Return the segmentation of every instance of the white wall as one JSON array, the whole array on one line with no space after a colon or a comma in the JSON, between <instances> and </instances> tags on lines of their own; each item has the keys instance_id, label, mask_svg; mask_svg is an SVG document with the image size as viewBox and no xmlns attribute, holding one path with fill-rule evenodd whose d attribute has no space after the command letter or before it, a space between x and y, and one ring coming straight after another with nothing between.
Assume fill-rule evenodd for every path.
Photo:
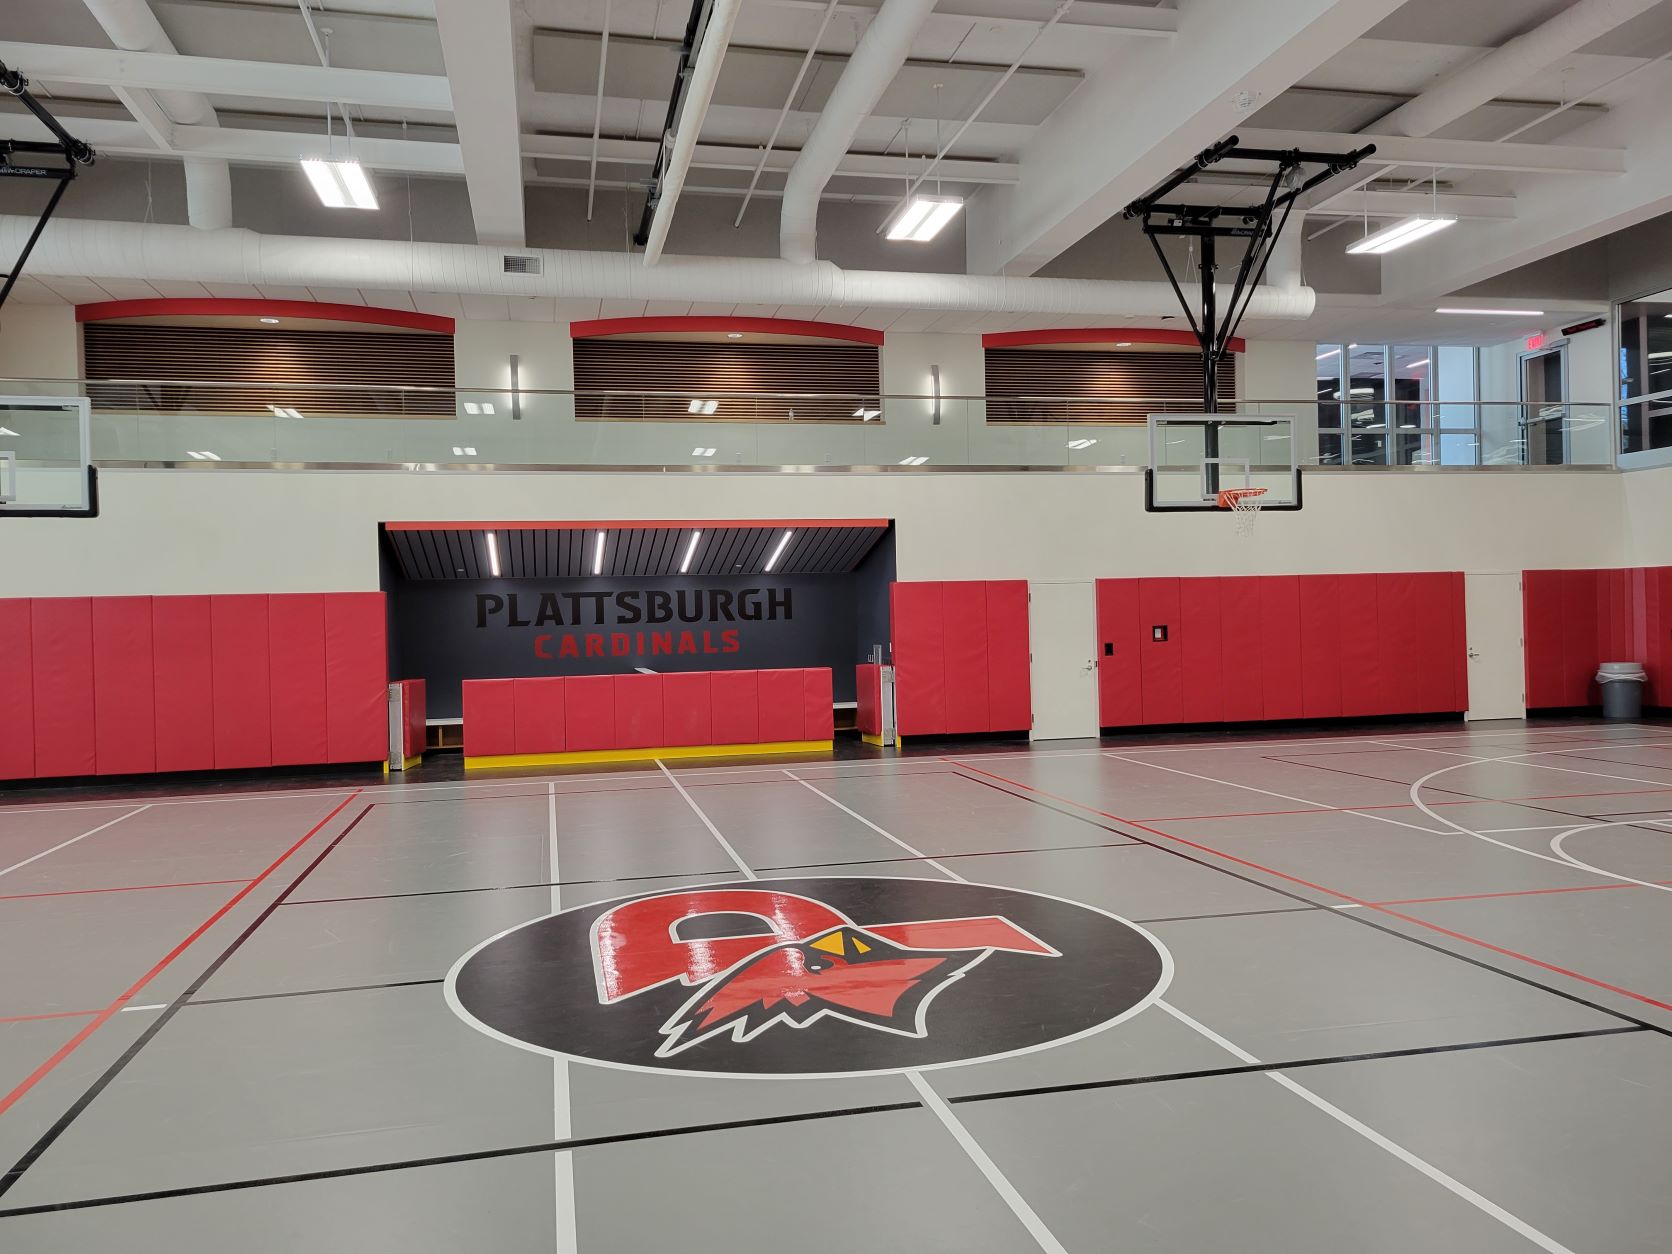
<instances>
[{"instance_id":1,"label":"white wall","mask_svg":"<svg viewBox=\"0 0 1672 1254\"><path fill-rule=\"evenodd\" d=\"M1658 468L1627 472L1620 476L1624 506L1625 540L1625 565L1672 565L1672 466Z\"/></svg>"},{"instance_id":2,"label":"white wall","mask_svg":"<svg viewBox=\"0 0 1672 1254\"><path fill-rule=\"evenodd\" d=\"M1570 461L1583 464L1607 464L1613 462L1615 436L1611 405L1605 405L1616 395L1619 373L1614 354L1614 332L1611 322L1570 337L1567 347L1568 398L1577 407L1572 413L1569 452Z\"/></svg>"},{"instance_id":3,"label":"white wall","mask_svg":"<svg viewBox=\"0 0 1672 1254\"><path fill-rule=\"evenodd\" d=\"M110 470L101 477L102 515L94 520L8 519L0 559L0 589L19 596L360 590L378 587L378 522L425 521L866 517L895 518L900 579L1085 579L1116 576L1431 570L1620 565L1625 559L1622 477L1614 473L1386 475L1323 472L1308 476L1304 511L1263 515L1253 538L1237 539L1225 515L1145 513L1140 473L930 474L610 474L200 471ZM1566 518L1572 525L1534 528L1526 518Z\"/></svg>"},{"instance_id":4,"label":"white wall","mask_svg":"<svg viewBox=\"0 0 1672 1254\"><path fill-rule=\"evenodd\" d=\"M79 337L73 306L25 304L12 299L0 311L0 379L76 378L79 374Z\"/></svg>"}]
</instances>

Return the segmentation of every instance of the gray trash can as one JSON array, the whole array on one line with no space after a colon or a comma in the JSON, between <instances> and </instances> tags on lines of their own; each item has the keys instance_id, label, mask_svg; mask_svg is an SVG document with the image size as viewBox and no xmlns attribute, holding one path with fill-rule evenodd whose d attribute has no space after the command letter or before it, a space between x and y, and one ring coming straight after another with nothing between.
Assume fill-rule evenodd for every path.
<instances>
[{"instance_id":1,"label":"gray trash can","mask_svg":"<svg viewBox=\"0 0 1672 1254\"><path fill-rule=\"evenodd\" d=\"M1602 696L1603 718L1618 720L1635 720L1640 716L1643 692L1647 677L1644 667L1638 662L1602 662L1596 677Z\"/></svg>"}]
</instances>

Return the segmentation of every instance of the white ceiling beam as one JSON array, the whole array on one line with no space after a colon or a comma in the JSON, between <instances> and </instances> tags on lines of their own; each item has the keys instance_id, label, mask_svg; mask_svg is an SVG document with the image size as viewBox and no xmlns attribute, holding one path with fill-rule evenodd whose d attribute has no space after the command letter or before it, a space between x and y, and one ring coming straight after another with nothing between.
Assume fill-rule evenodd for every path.
<instances>
[{"instance_id":1,"label":"white ceiling beam","mask_svg":"<svg viewBox=\"0 0 1672 1254\"><path fill-rule=\"evenodd\" d=\"M526 241L522 161L516 87L518 67L514 52L511 0L436 0L435 10L474 222L479 243L522 245Z\"/></svg>"},{"instance_id":2,"label":"white ceiling beam","mask_svg":"<svg viewBox=\"0 0 1672 1254\"><path fill-rule=\"evenodd\" d=\"M1516 216L1516 202L1514 196L1469 195L1446 193L1435 195L1423 190L1402 191L1382 190L1366 192L1360 190L1327 199L1318 205L1305 208L1309 217L1396 217L1432 213L1470 220L1510 220Z\"/></svg>"},{"instance_id":3,"label":"white ceiling beam","mask_svg":"<svg viewBox=\"0 0 1672 1254\"><path fill-rule=\"evenodd\" d=\"M1042 124L1020 152L1023 177L1018 186L983 190L965 210L968 269L974 274L1030 275L1231 130L1256 102L1273 98L1347 46L1400 5L1397 0L1190 0L1178 9L1177 39L1147 42L1102 66Z\"/></svg>"},{"instance_id":4,"label":"white ceiling beam","mask_svg":"<svg viewBox=\"0 0 1672 1254\"><path fill-rule=\"evenodd\" d=\"M1619 148L1426 138L1251 128L1237 128L1236 132L1246 146L1279 148L1296 147L1327 151L1344 151L1373 142L1378 150L1360 167L1385 166L1443 167L1456 170L1481 170L1572 175L1620 174L1625 172L1625 155Z\"/></svg>"},{"instance_id":5,"label":"white ceiling beam","mask_svg":"<svg viewBox=\"0 0 1672 1254\"><path fill-rule=\"evenodd\" d=\"M838 167L837 176L903 179L916 176L924 168L924 159L889 155L849 153ZM1020 175L1016 163L947 158L936 168L939 175L950 182L1012 184ZM522 155L551 160L589 161L593 150L590 137L526 134L521 137ZM697 144L692 164L700 168L753 171L761 156L757 148L715 144ZM603 162L630 162L651 165L659 145L653 140L626 140L603 137L598 140L597 158ZM787 172L798 156L796 149L772 150L764 168L770 172Z\"/></svg>"},{"instance_id":6,"label":"white ceiling beam","mask_svg":"<svg viewBox=\"0 0 1672 1254\"><path fill-rule=\"evenodd\" d=\"M453 108L448 80L440 76L77 47L0 41L0 61L20 67L31 79L62 84L191 91L207 94L315 102L331 102L399 109L415 109L446 112Z\"/></svg>"},{"instance_id":7,"label":"white ceiling beam","mask_svg":"<svg viewBox=\"0 0 1672 1254\"><path fill-rule=\"evenodd\" d=\"M167 152L172 149L172 137L177 126L166 114L153 94L145 89L114 87L113 93L157 149Z\"/></svg>"},{"instance_id":8,"label":"white ceiling beam","mask_svg":"<svg viewBox=\"0 0 1672 1254\"><path fill-rule=\"evenodd\" d=\"M1057 26L1058 31L1128 35L1144 37L1165 37L1177 31L1178 11L1142 5L1097 2L1076 4ZM989 24L1036 26L1048 20L1056 6L1053 0L944 0L935 7L936 18L966 19ZM771 7L820 11L824 8L823 0L760 0ZM837 12L871 16L875 14L879 4L843 3L838 6Z\"/></svg>"}]
</instances>

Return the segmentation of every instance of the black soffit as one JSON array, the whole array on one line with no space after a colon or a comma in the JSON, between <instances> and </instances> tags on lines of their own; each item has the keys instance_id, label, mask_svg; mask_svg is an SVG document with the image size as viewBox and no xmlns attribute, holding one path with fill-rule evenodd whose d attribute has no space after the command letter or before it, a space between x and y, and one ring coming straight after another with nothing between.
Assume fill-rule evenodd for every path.
<instances>
[{"instance_id":1,"label":"black soffit","mask_svg":"<svg viewBox=\"0 0 1672 1254\"><path fill-rule=\"evenodd\" d=\"M888 527L885 522L801 525L788 521L754 526L731 523L630 526L604 526L605 546L599 577L658 577L678 574L694 529L702 532L687 574L712 576L761 574L786 530L794 533L771 573L789 575L850 573L878 542ZM416 528L389 526L384 533L403 577L409 580L470 580L492 578L487 537L492 531L498 551L501 577L517 579L592 578L598 527Z\"/></svg>"}]
</instances>

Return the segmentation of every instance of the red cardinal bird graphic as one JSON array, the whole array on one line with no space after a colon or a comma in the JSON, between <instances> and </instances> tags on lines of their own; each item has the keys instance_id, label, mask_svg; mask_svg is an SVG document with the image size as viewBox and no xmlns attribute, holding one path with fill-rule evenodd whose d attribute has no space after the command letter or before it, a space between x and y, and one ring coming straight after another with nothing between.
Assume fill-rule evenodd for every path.
<instances>
[{"instance_id":1,"label":"red cardinal bird graphic","mask_svg":"<svg viewBox=\"0 0 1672 1254\"><path fill-rule=\"evenodd\" d=\"M924 1015L929 1000L992 952L919 949L900 946L862 928L843 924L813 937L764 949L704 984L660 1029L665 1038L656 1056L669 1057L717 1035L729 1033L734 1042L746 1042L778 1023L801 1029L827 1015L872 1028L913 1037L925 1036Z\"/></svg>"}]
</instances>

